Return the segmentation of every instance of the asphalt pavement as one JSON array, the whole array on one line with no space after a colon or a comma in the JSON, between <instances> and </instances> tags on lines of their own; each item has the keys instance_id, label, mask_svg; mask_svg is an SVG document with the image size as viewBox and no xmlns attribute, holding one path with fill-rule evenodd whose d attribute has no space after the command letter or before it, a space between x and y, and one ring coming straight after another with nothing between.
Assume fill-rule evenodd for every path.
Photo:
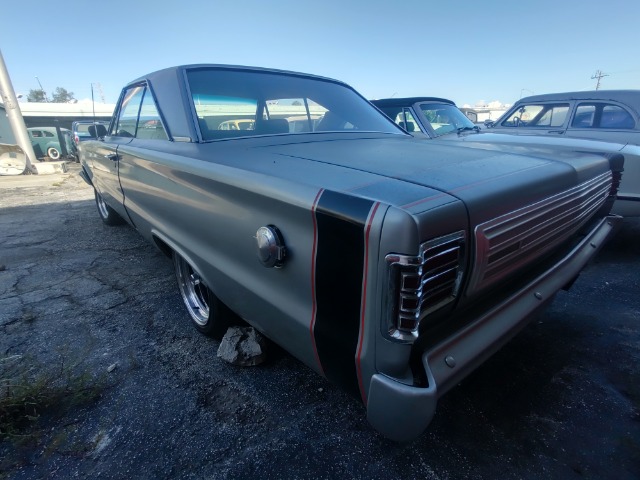
<instances>
[{"instance_id":1,"label":"asphalt pavement","mask_svg":"<svg viewBox=\"0 0 640 480\"><path fill-rule=\"evenodd\" d=\"M99 393L89 401L66 409L53 405L34 420L31 436L22 441L6 437L0 443L0 478L19 479L50 478L245 478L482 479L597 478L634 479L640 476L640 219L626 220L620 231L567 292L560 292L548 310L440 401L433 423L418 440L401 445L386 440L367 424L364 407L274 345L265 364L246 368L231 366L216 357L218 342L199 334L190 324L178 292L170 260L126 226L106 227L98 218L91 188L77 176L78 165L72 164L66 174L0 178L0 362L15 358L29 365L31 375L52 368L79 374L88 372Z\"/></svg>"}]
</instances>

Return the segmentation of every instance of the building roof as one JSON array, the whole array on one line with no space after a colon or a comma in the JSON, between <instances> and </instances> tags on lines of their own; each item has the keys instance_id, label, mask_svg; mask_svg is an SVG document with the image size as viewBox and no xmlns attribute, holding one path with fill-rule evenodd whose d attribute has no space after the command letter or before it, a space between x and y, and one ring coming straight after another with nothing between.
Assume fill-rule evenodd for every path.
<instances>
[{"instance_id":1,"label":"building roof","mask_svg":"<svg viewBox=\"0 0 640 480\"><path fill-rule=\"evenodd\" d=\"M115 104L111 104L84 102L73 103L61 103L19 102L18 104L24 117L65 117L80 118L84 117L91 118L95 116L100 117L111 117L115 108Z\"/></svg>"}]
</instances>

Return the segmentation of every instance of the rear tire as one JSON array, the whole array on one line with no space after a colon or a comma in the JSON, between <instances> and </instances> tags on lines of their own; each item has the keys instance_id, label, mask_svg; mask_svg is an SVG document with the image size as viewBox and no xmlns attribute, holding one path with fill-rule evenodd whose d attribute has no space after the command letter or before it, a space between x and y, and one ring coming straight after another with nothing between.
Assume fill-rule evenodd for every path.
<instances>
[{"instance_id":1,"label":"rear tire","mask_svg":"<svg viewBox=\"0 0 640 480\"><path fill-rule=\"evenodd\" d=\"M98 191L94 189L95 200L98 212L101 219L106 225L112 226L119 225L125 223L121 216L110 207L106 203L98 192Z\"/></svg>"},{"instance_id":2,"label":"rear tire","mask_svg":"<svg viewBox=\"0 0 640 480\"><path fill-rule=\"evenodd\" d=\"M216 338L221 339L233 321L234 315L232 311L221 302L202 280L200 276L186 260L176 252L173 252L173 257L176 276L180 293L191 319L193 326L202 334Z\"/></svg>"}]
</instances>

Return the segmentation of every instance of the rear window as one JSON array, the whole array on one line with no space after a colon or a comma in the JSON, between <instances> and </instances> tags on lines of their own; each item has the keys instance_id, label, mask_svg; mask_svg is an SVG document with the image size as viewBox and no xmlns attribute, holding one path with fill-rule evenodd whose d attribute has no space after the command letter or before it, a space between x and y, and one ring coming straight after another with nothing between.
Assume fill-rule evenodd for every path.
<instances>
[{"instance_id":1,"label":"rear window","mask_svg":"<svg viewBox=\"0 0 640 480\"><path fill-rule=\"evenodd\" d=\"M291 134L325 132L344 132L363 131L402 134L400 130L382 114L351 89L339 83L293 75L268 72L242 71L222 69L194 69L187 72L190 90L202 137L206 141L256 135Z\"/></svg>"},{"instance_id":2,"label":"rear window","mask_svg":"<svg viewBox=\"0 0 640 480\"><path fill-rule=\"evenodd\" d=\"M90 135L88 131L88 129L90 125L88 124L80 124L76 125L75 130L76 134L80 137L89 137Z\"/></svg>"}]
</instances>

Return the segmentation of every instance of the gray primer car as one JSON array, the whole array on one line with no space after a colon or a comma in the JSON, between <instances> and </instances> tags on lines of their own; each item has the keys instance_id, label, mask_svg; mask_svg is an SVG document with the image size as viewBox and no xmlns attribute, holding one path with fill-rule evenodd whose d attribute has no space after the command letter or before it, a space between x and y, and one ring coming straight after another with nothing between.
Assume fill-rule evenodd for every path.
<instances>
[{"instance_id":1,"label":"gray primer car","mask_svg":"<svg viewBox=\"0 0 640 480\"><path fill-rule=\"evenodd\" d=\"M239 66L193 65L165 69L137 79L124 88L108 131L96 125L100 139L84 141L81 156L84 179L94 186L98 212L106 225L125 220L174 261L179 288L194 326L203 333L220 335L234 312L320 374L360 399L366 405L369 422L394 441L416 438L430 423L438 399L523 327L533 313L553 299L558 290L570 284L616 228L621 218L608 214L615 195L621 157L561 152L556 159L431 144L409 136L347 85L331 79L295 73ZM226 129L227 124L251 119L246 129ZM288 118L297 122L293 134ZM306 129L297 123L306 116Z\"/></svg>"},{"instance_id":2,"label":"gray primer car","mask_svg":"<svg viewBox=\"0 0 640 480\"><path fill-rule=\"evenodd\" d=\"M622 154L625 158L625 171L612 212L624 216L640 216L640 146L628 143L617 143L585 139L536 135L512 135L483 130L476 126L456 107L455 103L449 100L435 97L412 97L410 98L395 98L372 100L372 102L396 123L416 137L433 139L437 141L455 142L463 146L520 153L542 155L556 155L558 150L577 151L589 151L607 154Z\"/></svg>"}]
</instances>

